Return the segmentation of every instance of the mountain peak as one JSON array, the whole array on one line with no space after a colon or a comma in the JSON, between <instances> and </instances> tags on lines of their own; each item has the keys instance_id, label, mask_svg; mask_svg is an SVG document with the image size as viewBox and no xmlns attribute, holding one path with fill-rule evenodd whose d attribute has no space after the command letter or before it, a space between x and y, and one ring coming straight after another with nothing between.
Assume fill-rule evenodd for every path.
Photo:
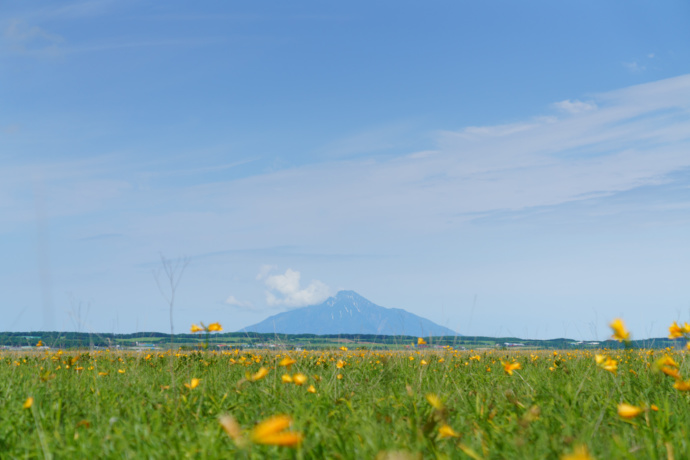
<instances>
[{"instance_id":1,"label":"mountain peak","mask_svg":"<svg viewBox=\"0 0 690 460\"><path fill-rule=\"evenodd\" d=\"M285 333L290 334L357 334L426 336L451 336L458 335L456 332L401 309L380 307L352 290L341 290L321 304L303 307L274 315L261 322L243 329L239 332Z\"/></svg>"}]
</instances>

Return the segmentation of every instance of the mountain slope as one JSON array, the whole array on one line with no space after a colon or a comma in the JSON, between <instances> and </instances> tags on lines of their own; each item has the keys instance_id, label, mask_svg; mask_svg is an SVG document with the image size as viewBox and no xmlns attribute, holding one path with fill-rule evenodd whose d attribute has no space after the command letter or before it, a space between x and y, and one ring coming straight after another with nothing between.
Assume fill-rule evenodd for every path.
<instances>
[{"instance_id":1,"label":"mountain slope","mask_svg":"<svg viewBox=\"0 0 690 460\"><path fill-rule=\"evenodd\" d=\"M353 291L339 291L335 297L331 297L321 304L296 309L272 316L263 321L240 330L240 332L249 332L299 334L307 333L323 335L330 334L358 334L427 336L452 336L460 335L449 329L401 309L383 307L376 305Z\"/></svg>"}]
</instances>

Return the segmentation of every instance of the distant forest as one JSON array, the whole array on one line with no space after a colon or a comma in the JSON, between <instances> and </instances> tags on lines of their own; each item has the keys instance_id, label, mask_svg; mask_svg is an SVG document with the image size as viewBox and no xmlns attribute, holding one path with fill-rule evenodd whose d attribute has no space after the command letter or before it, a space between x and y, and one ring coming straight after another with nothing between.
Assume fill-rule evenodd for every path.
<instances>
[{"instance_id":1,"label":"distant forest","mask_svg":"<svg viewBox=\"0 0 690 460\"><path fill-rule=\"evenodd\" d=\"M40 342L47 347L64 349L73 348L153 347L166 349L171 347L196 348L205 343L208 337L203 334L171 334L152 332L142 332L129 334L32 331L30 332L0 332L0 347L34 347ZM258 348L272 346L282 348L320 349L347 346L354 349L358 348L395 349L416 347L417 337L362 334L321 335L309 334L287 334L240 332L212 334L208 338L209 347L215 348L230 347ZM513 337L460 336L446 336L444 337L424 337L428 343L422 347L449 346L456 348L483 348L488 347L511 348L511 347L549 349L592 349L597 348L620 349L626 345L609 339L598 343L580 342L570 339L562 338L546 340L530 340ZM632 341L628 346L635 348L659 348L684 346L684 342L665 338Z\"/></svg>"}]
</instances>

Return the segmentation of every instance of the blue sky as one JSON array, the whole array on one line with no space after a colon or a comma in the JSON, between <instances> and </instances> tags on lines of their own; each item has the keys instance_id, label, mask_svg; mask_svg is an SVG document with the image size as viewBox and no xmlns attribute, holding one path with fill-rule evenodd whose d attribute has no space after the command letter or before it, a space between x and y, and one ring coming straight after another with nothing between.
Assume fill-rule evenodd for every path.
<instances>
[{"instance_id":1,"label":"blue sky","mask_svg":"<svg viewBox=\"0 0 690 460\"><path fill-rule=\"evenodd\" d=\"M165 2L135 1L25 2L9 0L0 6L0 275L2 330L52 329L103 332L169 331L167 306L154 277L161 256L190 258L176 294L175 325L179 332L194 322L220 321L228 331L239 329L280 311L320 301L341 289L353 289L381 306L403 308L465 334L550 338L603 339L611 318L624 317L635 337L664 336L672 320L690 321L690 33L688 2L597 1L271 2Z\"/></svg>"}]
</instances>

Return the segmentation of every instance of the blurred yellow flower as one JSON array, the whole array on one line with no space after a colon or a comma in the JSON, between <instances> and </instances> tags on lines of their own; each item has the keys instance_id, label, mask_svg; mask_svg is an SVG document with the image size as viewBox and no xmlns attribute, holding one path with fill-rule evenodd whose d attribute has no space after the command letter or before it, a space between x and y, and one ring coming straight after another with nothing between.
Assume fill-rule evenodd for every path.
<instances>
[{"instance_id":1,"label":"blurred yellow flower","mask_svg":"<svg viewBox=\"0 0 690 460\"><path fill-rule=\"evenodd\" d=\"M428 343L421 337L417 339L417 344L419 345L423 345Z\"/></svg>"},{"instance_id":2,"label":"blurred yellow flower","mask_svg":"<svg viewBox=\"0 0 690 460\"><path fill-rule=\"evenodd\" d=\"M190 329L191 333L195 333L200 332L204 330L203 328L193 323Z\"/></svg>"},{"instance_id":3,"label":"blurred yellow flower","mask_svg":"<svg viewBox=\"0 0 690 460\"><path fill-rule=\"evenodd\" d=\"M123 374L126 372L124 369L118 369L118 373Z\"/></svg>"},{"instance_id":4,"label":"blurred yellow flower","mask_svg":"<svg viewBox=\"0 0 690 460\"><path fill-rule=\"evenodd\" d=\"M316 389L315 388L313 385L310 385L307 390L310 393L316 393Z\"/></svg>"},{"instance_id":5,"label":"blurred yellow flower","mask_svg":"<svg viewBox=\"0 0 690 460\"><path fill-rule=\"evenodd\" d=\"M36 345L36 347L42 347L43 345L42 339L41 341L40 339Z\"/></svg>"},{"instance_id":6,"label":"blurred yellow flower","mask_svg":"<svg viewBox=\"0 0 690 460\"><path fill-rule=\"evenodd\" d=\"M282 383L291 383L293 382L293 378L289 374L285 374L281 376L281 379Z\"/></svg>"},{"instance_id":7,"label":"blurred yellow flower","mask_svg":"<svg viewBox=\"0 0 690 460\"><path fill-rule=\"evenodd\" d=\"M443 409L443 404L441 400L436 394L430 393L426 395L426 398L429 403L434 409L441 410Z\"/></svg>"},{"instance_id":8,"label":"blurred yellow flower","mask_svg":"<svg viewBox=\"0 0 690 460\"><path fill-rule=\"evenodd\" d=\"M297 373L292 376L293 381L296 385L300 386L307 382L307 376L301 373Z\"/></svg>"},{"instance_id":9,"label":"blurred yellow flower","mask_svg":"<svg viewBox=\"0 0 690 460\"><path fill-rule=\"evenodd\" d=\"M428 364L428 362L426 360L422 359L420 363L423 366Z\"/></svg>"},{"instance_id":10,"label":"blurred yellow flower","mask_svg":"<svg viewBox=\"0 0 690 460\"><path fill-rule=\"evenodd\" d=\"M630 419L634 418L644 411L643 409L626 403L622 403L618 405L617 412L619 416L626 419Z\"/></svg>"},{"instance_id":11,"label":"blurred yellow flower","mask_svg":"<svg viewBox=\"0 0 690 460\"><path fill-rule=\"evenodd\" d=\"M226 433L239 447L243 447L246 443L246 439L243 437L241 428L237 421L233 417L229 415L221 415L219 418L219 422Z\"/></svg>"},{"instance_id":12,"label":"blurred yellow flower","mask_svg":"<svg viewBox=\"0 0 690 460\"><path fill-rule=\"evenodd\" d=\"M620 318L616 318L611 322L609 326L611 327L614 332L612 338L619 341L630 341L630 334L625 327L624 323Z\"/></svg>"},{"instance_id":13,"label":"blurred yellow flower","mask_svg":"<svg viewBox=\"0 0 690 460\"><path fill-rule=\"evenodd\" d=\"M286 367L288 368L288 371L292 365L296 363L296 360L295 360L290 357L285 357L279 362L279 366Z\"/></svg>"},{"instance_id":14,"label":"blurred yellow flower","mask_svg":"<svg viewBox=\"0 0 690 460\"><path fill-rule=\"evenodd\" d=\"M268 375L269 371L266 367L261 367L257 372L249 377L248 380L253 381L257 381L261 379L262 379Z\"/></svg>"},{"instance_id":15,"label":"blurred yellow flower","mask_svg":"<svg viewBox=\"0 0 690 460\"><path fill-rule=\"evenodd\" d=\"M678 390L681 391L690 391L690 382L684 381L680 379L677 379L674 384L673 387Z\"/></svg>"},{"instance_id":16,"label":"blurred yellow flower","mask_svg":"<svg viewBox=\"0 0 690 460\"><path fill-rule=\"evenodd\" d=\"M32 407L34 400L34 398L29 396L23 404L23 408L26 409L28 409Z\"/></svg>"},{"instance_id":17,"label":"blurred yellow flower","mask_svg":"<svg viewBox=\"0 0 690 460\"><path fill-rule=\"evenodd\" d=\"M343 346L339 348L341 349L339 350L344 351L348 351L348 348L344 346Z\"/></svg>"},{"instance_id":18,"label":"blurred yellow flower","mask_svg":"<svg viewBox=\"0 0 690 460\"><path fill-rule=\"evenodd\" d=\"M571 454L566 454L561 457L561 460L594 460L594 458L590 455L586 445L581 445L576 447Z\"/></svg>"},{"instance_id":19,"label":"blurred yellow flower","mask_svg":"<svg viewBox=\"0 0 690 460\"><path fill-rule=\"evenodd\" d=\"M345 365L344 361L340 360L338 360L336 364L336 366L338 369L342 369L344 366Z\"/></svg>"},{"instance_id":20,"label":"blurred yellow flower","mask_svg":"<svg viewBox=\"0 0 690 460\"><path fill-rule=\"evenodd\" d=\"M446 424L443 424L443 425L439 427L439 437L441 438L458 437L460 436L453 428Z\"/></svg>"},{"instance_id":21,"label":"blurred yellow flower","mask_svg":"<svg viewBox=\"0 0 690 460\"><path fill-rule=\"evenodd\" d=\"M220 323L217 322L209 324L208 329L207 327L208 332L221 332L223 329Z\"/></svg>"},{"instance_id":22,"label":"blurred yellow flower","mask_svg":"<svg viewBox=\"0 0 690 460\"><path fill-rule=\"evenodd\" d=\"M617 368L618 363L617 361L609 357L602 355L595 355L595 359L597 366L616 375L618 367Z\"/></svg>"},{"instance_id":23,"label":"blurred yellow flower","mask_svg":"<svg viewBox=\"0 0 690 460\"><path fill-rule=\"evenodd\" d=\"M276 415L261 422L253 428L250 437L252 441L258 444L274 445L281 446L292 447L298 445L302 442L303 438L301 433L290 431L284 431L291 425L291 418L286 415Z\"/></svg>"},{"instance_id":24,"label":"blurred yellow flower","mask_svg":"<svg viewBox=\"0 0 690 460\"><path fill-rule=\"evenodd\" d=\"M518 370L521 369L521 364L517 362L511 362L513 363L505 362L501 361L502 364L505 372L510 375L512 375L514 370Z\"/></svg>"},{"instance_id":25,"label":"blurred yellow flower","mask_svg":"<svg viewBox=\"0 0 690 460\"><path fill-rule=\"evenodd\" d=\"M192 378L190 383L186 383L183 385L189 389L194 389L199 385L200 381L200 379L196 378Z\"/></svg>"}]
</instances>

